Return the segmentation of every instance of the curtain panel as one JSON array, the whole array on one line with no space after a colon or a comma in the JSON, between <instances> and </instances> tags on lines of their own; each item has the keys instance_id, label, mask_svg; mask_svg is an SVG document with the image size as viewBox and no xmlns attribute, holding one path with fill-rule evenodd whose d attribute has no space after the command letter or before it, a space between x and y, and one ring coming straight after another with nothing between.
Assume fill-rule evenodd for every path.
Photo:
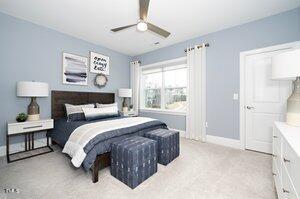
<instances>
[{"instance_id":1,"label":"curtain panel","mask_svg":"<svg viewBox=\"0 0 300 199\"><path fill-rule=\"evenodd\" d=\"M131 82L132 96L131 100L133 107L134 113L137 114L138 114L139 104L139 94L140 76L140 65L139 61L135 61L130 63L131 78Z\"/></svg>"},{"instance_id":2,"label":"curtain panel","mask_svg":"<svg viewBox=\"0 0 300 199\"><path fill-rule=\"evenodd\" d=\"M187 48L187 59L188 75L187 102L186 127L186 138L196 140L200 140L205 141L206 133L205 122L206 118L206 104L205 100L206 81L205 77L206 71L205 72L206 66L206 48L204 44L202 45L198 45L193 48Z\"/></svg>"}]
</instances>

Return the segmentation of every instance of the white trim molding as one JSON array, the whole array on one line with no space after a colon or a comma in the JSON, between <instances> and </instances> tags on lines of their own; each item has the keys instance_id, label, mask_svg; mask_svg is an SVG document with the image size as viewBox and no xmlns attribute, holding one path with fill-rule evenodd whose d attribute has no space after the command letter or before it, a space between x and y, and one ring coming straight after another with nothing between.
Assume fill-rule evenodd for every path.
<instances>
[{"instance_id":1,"label":"white trim molding","mask_svg":"<svg viewBox=\"0 0 300 199\"><path fill-rule=\"evenodd\" d=\"M144 85L144 81L142 80L144 75L143 71L151 69L161 69L160 71L156 71L162 73L162 78L161 76L162 83L161 88L159 88L161 92L161 98L160 105L161 103L161 108L149 108L145 107L144 97L144 91L140 92L139 97L140 98L139 109L140 112L147 112L160 114L179 115L186 115L186 112L184 111L169 110L165 108L165 97L164 93L166 88L164 83L164 68L168 67L169 66L173 66L177 65L180 67L173 70L180 69L187 69L187 64L186 66L187 58L185 57L180 57L173 59L146 65L141 65L140 68L139 66L141 75L140 76L139 86L139 90L145 90ZM173 88L182 88L180 87L170 87Z\"/></svg>"},{"instance_id":2,"label":"white trim molding","mask_svg":"<svg viewBox=\"0 0 300 199\"><path fill-rule=\"evenodd\" d=\"M243 149L241 150L245 149L243 148L241 143L240 140L232 139L221 137L209 135L206 135L206 142L208 143L224 146L237 149Z\"/></svg>"},{"instance_id":3,"label":"white trim molding","mask_svg":"<svg viewBox=\"0 0 300 199\"><path fill-rule=\"evenodd\" d=\"M139 109L140 112L152 113L161 114L176 115L186 116L186 112L181 112L168 110L156 109L146 108L142 108L144 109Z\"/></svg>"},{"instance_id":4,"label":"white trim molding","mask_svg":"<svg viewBox=\"0 0 300 199\"><path fill-rule=\"evenodd\" d=\"M143 69L149 68L162 67L160 66L165 65L181 62L186 62L187 59L185 55L184 57L177 58L164 61L154 63L146 65L141 65L140 68Z\"/></svg>"},{"instance_id":5,"label":"white trim molding","mask_svg":"<svg viewBox=\"0 0 300 199\"><path fill-rule=\"evenodd\" d=\"M204 142L218 145L232 148L237 149L239 149L244 150L244 149L241 144L240 140L232 139L221 137L209 135L206 135L206 140L205 142L201 141L198 142L204 143L206 143ZM174 130L179 132L180 136L181 137L185 138L185 131L171 128L168 129L173 130Z\"/></svg>"},{"instance_id":6,"label":"white trim molding","mask_svg":"<svg viewBox=\"0 0 300 199\"><path fill-rule=\"evenodd\" d=\"M240 140L232 139L221 137L209 135L206 135L206 140L204 141L200 141L199 139L199 142L204 143L216 144L217 145L228 147L236 149L244 150L244 149L241 144ZM185 138L185 131L171 128L168 129L173 130L174 130L179 132L180 136L181 137Z\"/></svg>"},{"instance_id":7,"label":"white trim molding","mask_svg":"<svg viewBox=\"0 0 300 199\"><path fill-rule=\"evenodd\" d=\"M240 94L239 92L240 98L240 122L239 120L240 126L240 141L241 145L245 150L246 140L246 133L245 124L246 126L245 119L245 92L245 60L247 56L263 53L267 53L269 52L287 49L298 48L300 48L300 41L295 41L295 42L278 45L247 51L240 52L240 84L239 89L240 87Z\"/></svg>"}]
</instances>

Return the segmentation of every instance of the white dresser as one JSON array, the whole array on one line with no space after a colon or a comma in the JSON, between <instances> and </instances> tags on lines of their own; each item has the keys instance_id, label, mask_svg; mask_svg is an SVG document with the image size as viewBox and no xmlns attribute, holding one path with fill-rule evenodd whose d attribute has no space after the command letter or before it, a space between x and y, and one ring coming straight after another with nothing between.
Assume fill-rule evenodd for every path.
<instances>
[{"instance_id":1,"label":"white dresser","mask_svg":"<svg viewBox=\"0 0 300 199\"><path fill-rule=\"evenodd\" d=\"M273 172L276 189L279 199L287 198L292 199L298 199L300 195L300 127L294 127L290 126L285 123L281 122L275 122L273 132Z\"/></svg>"}]
</instances>

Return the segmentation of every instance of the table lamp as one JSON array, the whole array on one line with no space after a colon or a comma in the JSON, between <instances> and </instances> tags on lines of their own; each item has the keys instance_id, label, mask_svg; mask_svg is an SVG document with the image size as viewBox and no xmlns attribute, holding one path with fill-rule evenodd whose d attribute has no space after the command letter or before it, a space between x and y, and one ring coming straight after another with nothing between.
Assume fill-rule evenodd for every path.
<instances>
[{"instance_id":1,"label":"table lamp","mask_svg":"<svg viewBox=\"0 0 300 199\"><path fill-rule=\"evenodd\" d=\"M31 102L28 107L28 121L35 121L40 119L40 110L36 100L37 97L48 97L49 91L49 87L47 83L40 82L36 82L32 81L33 82L25 81L21 81L17 83L17 96L20 97L31 97Z\"/></svg>"},{"instance_id":2,"label":"table lamp","mask_svg":"<svg viewBox=\"0 0 300 199\"><path fill-rule=\"evenodd\" d=\"M287 103L287 124L295 126L300 126L300 49L296 49L294 50L285 52L275 55L272 59L272 79L281 80L293 80L293 90L292 95L288 98Z\"/></svg>"},{"instance_id":3,"label":"table lamp","mask_svg":"<svg viewBox=\"0 0 300 199\"><path fill-rule=\"evenodd\" d=\"M125 112L129 111L128 110L128 104L126 102L126 98L131 98L132 96L132 89L120 88L118 91L118 96L124 98L123 101L122 110Z\"/></svg>"}]
</instances>

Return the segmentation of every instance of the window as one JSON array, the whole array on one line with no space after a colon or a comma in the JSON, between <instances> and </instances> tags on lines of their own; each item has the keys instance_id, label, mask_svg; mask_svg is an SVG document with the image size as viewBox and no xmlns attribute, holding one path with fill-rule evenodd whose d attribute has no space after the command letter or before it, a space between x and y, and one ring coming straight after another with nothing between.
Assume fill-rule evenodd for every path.
<instances>
[{"instance_id":1,"label":"window","mask_svg":"<svg viewBox=\"0 0 300 199\"><path fill-rule=\"evenodd\" d=\"M185 113L187 104L187 69L186 64L181 62L181 63L170 64L158 66L147 68L142 69L141 82L140 90L141 98L141 109L162 111L175 112Z\"/></svg>"}]
</instances>

